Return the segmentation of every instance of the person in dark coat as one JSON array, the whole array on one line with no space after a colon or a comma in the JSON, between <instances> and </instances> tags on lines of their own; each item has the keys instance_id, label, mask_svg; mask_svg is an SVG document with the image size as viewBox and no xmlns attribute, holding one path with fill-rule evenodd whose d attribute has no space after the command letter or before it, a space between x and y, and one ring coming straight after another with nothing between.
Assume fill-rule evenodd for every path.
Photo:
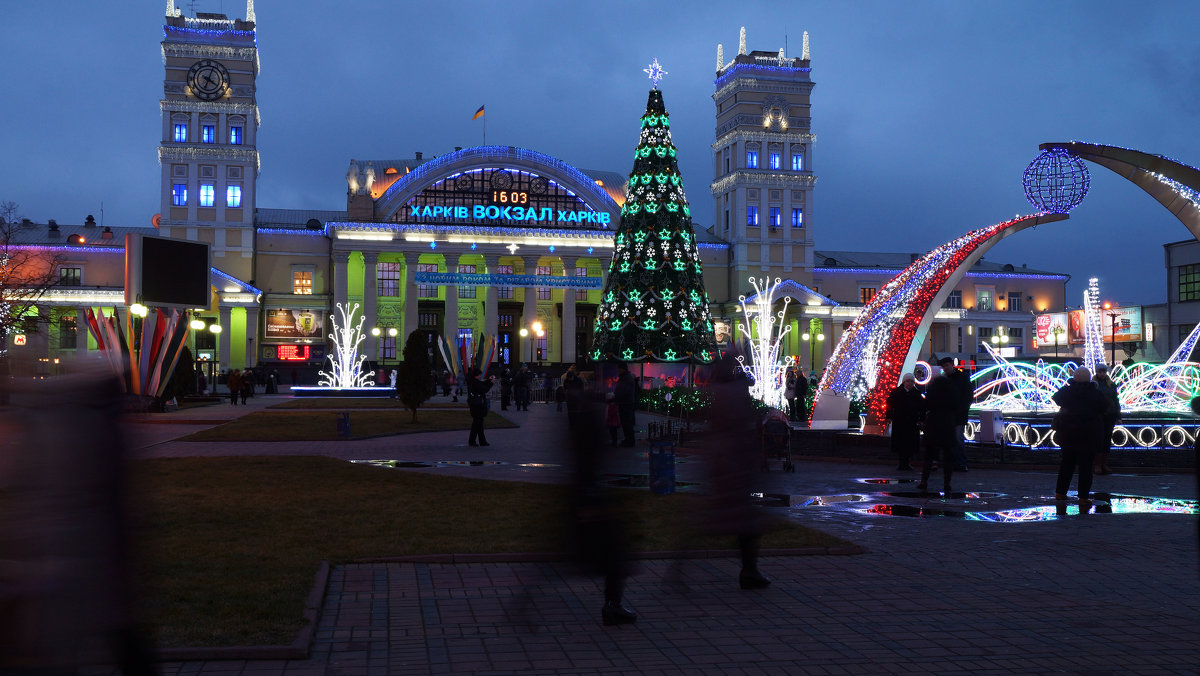
<instances>
[{"instance_id":1,"label":"person in dark coat","mask_svg":"<svg viewBox=\"0 0 1200 676\"><path fill-rule=\"evenodd\" d=\"M501 374L500 383L500 400L501 410L507 410L511 402L513 391L513 380L512 375L509 369L505 368Z\"/></svg>"},{"instance_id":2,"label":"person in dark coat","mask_svg":"<svg viewBox=\"0 0 1200 676\"><path fill-rule=\"evenodd\" d=\"M954 469L958 471L967 471L967 466L964 439L965 427L968 422L970 408L974 398L974 389L970 381L970 376L964 371L956 366L953 357L944 357L938 362L944 374L954 386L957 395L954 428L954 444L953 455Z\"/></svg>"},{"instance_id":3,"label":"person in dark coat","mask_svg":"<svg viewBox=\"0 0 1200 676\"><path fill-rule=\"evenodd\" d=\"M956 445L956 423L961 408L959 390L950 377L943 373L932 379L927 388L925 402L925 433L924 437L925 451L921 480L917 488L922 491L927 490L929 478L934 460L941 462L943 470L943 490L948 497L951 492L951 481L954 468L954 457Z\"/></svg>"},{"instance_id":4,"label":"person in dark coat","mask_svg":"<svg viewBox=\"0 0 1200 676\"><path fill-rule=\"evenodd\" d=\"M1121 410L1118 387L1109 376L1109 370L1106 365L1098 364L1092 380L1105 398L1107 404L1105 412L1102 417L1103 423L1103 429L1095 455L1095 474L1107 475L1112 473L1108 465L1108 458L1111 448L1112 433L1116 424L1120 419Z\"/></svg>"},{"instance_id":5,"label":"person in dark coat","mask_svg":"<svg viewBox=\"0 0 1200 676\"><path fill-rule=\"evenodd\" d=\"M1071 380L1051 397L1060 408L1054 419L1054 437L1062 451L1055 496L1056 500L1064 500L1073 475L1078 467L1078 497L1081 503L1090 501L1090 491L1093 479L1093 463L1095 450L1103 432L1103 417L1108 405L1102 393L1091 380L1091 371L1084 366L1075 371Z\"/></svg>"},{"instance_id":6,"label":"person in dark coat","mask_svg":"<svg viewBox=\"0 0 1200 676\"><path fill-rule=\"evenodd\" d=\"M254 372L250 369L245 369L242 373L240 392L241 396L241 403L245 406L248 398L253 397L254 388L256 383Z\"/></svg>"},{"instance_id":7,"label":"person in dark coat","mask_svg":"<svg viewBox=\"0 0 1200 676\"><path fill-rule=\"evenodd\" d=\"M564 393L564 399L568 413L573 413L580 410L585 390L585 383L575 364L571 364L569 367L562 380L562 386Z\"/></svg>"},{"instance_id":8,"label":"person in dark coat","mask_svg":"<svg viewBox=\"0 0 1200 676\"><path fill-rule=\"evenodd\" d=\"M472 421L469 436L469 446L489 446L484 433L483 421L488 412L488 406L487 395L494 383L495 377L491 376L486 380L480 380L481 370L477 367L470 367L467 376L467 401Z\"/></svg>"},{"instance_id":9,"label":"person in dark coat","mask_svg":"<svg viewBox=\"0 0 1200 676\"><path fill-rule=\"evenodd\" d=\"M234 369L229 371L226 379L226 383L230 393L231 405L236 405L240 396L242 384L242 377L238 370Z\"/></svg>"},{"instance_id":10,"label":"person in dark coat","mask_svg":"<svg viewBox=\"0 0 1200 676\"><path fill-rule=\"evenodd\" d=\"M925 413L925 399L916 385L915 376L911 373L904 373L900 384L890 392L887 399L886 419L891 420L891 449L898 457L898 470L912 470L909 459L920 451L920 429Z\"/></svg>"},{"instance_id":11,"label":"person in dark coat","mask_svg":"<svg viewBox=\"0 0 1200 676\"><path fill-rule=\"evenodd\" d=\"M518 371L513 380L516 408L519 411L523 410L528 412L528 406L530 402L530 389L532 376L528 369L528 366L523 364Z\"/></svg>"},{"instance_id":12,"label":"person in dark coat","mask_svg":"<svg viewBox=\"0 0 1200 676\"><path fill-rule=\"evenodd\" d=\"M635 411L638 387L635 378L630 372L625 362L618 362L617 366L619 374L613 391L614 401L617 405L623 432L622 446L631 447L635 445Z\"/></svg>"},{"instance_id":13,"label":"person in dark coat","mask_svg":"<svg viewBox=\"0 0 1200 676\"><path fill-rule=\"evenodd\" d=\"M700 452L704 456L709 472L707 508L702 513L704 530L714 534L736 536L742 564L738 580L740 588L746 590L763 589L771 585L771 579L762 574L758 567L759 542L766 528L766 517L752 499L759 473L760 459L756 445L746 441L755 437L753 425L757 417L754 404L749 392L749 382L743 371L729 355L713 364L713 374L709 389L712 399L709 416L709 433Z\"/></svg>"}]
</instances>

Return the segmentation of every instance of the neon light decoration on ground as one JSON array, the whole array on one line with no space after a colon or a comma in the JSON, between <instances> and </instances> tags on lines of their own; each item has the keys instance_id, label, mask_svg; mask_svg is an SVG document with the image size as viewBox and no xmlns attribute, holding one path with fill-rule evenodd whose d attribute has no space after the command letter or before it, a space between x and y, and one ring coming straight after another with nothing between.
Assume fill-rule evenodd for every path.
<instances>
[{"instance_id":1,"label":"neon light decoration on ground","mask_svg":"<svg viewBox=\"0 0 1200 676\"><path fill-rule=\"evenodd\" d=\"M321 378L318 385L331 388L353 388L372 387L373 383L370 379L375 375L374 371L364 371L364 364L367 358L358 352L360 344L366 339L362 329L365 315L358 316L357 324L353 323L355 314L359 308L358 302L348 309L337 302L337 314L330 314L333 330L329 337L333 344L333 352L326 356L331 365L331 372L319 371Z\"/></svg>"},{"instance_id":2,"label":"neon light decoration on ground","mask_svg":"<svg viewBox=\"0 0 1200 676\"><path fill-rule=\"evenodd\" d=\"M739 297L742 313L747 323L739 323L736 328L748 343L752 364L747 365L743 355L738 355L737 359L742 369L753 381L750 390L751 396L776 409L787 410L784 395L786 370L793 365L793 358L786 355L781 362L779 352L784 338L792 329L784 323L787 307L791 300L790 296L784 296L784 307L776 313L772 312L775 288L781 283L778 277L767 289L762 288L771 280L750 278L750 283L754 286L756 300L753 306L747 306L745 294Z\"/></svg>"}]
</instances>

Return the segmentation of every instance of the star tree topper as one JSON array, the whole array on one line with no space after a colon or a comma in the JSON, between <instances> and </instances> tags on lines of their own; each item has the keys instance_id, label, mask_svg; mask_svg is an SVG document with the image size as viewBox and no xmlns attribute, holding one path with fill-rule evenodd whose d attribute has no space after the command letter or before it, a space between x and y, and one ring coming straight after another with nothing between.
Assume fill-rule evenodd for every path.
<instances>
[{"instance_id":1,"label":"star tree topper","mask_svg":"<svg viewBox=\"0 0 1200 676\"><path fill-rule=\"evenodd\" d=\"M662 77L668 74L660 65L656 57L648 68L642 71L648 74L654 89L658 89L658 84Z\"/></svg>"}]
</instances>

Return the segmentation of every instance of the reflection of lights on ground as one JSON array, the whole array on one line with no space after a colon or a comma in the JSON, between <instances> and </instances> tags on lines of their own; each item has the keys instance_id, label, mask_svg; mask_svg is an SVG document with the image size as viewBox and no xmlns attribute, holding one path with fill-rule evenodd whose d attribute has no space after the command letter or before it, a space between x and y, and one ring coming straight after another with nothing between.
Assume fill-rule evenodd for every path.
<instances>
[{"instance_id":1,"label":"reflection of lights on ground","mask_svg":"<svg viewBox=\"0 0 1200 676\"><path fill-rule=\"evenodd\" d=\"M866 509L864 513L892 516L926 517L941 516L976 521L1011 523L1046 521L1068 516L1077 516L1083 514L1138 514L1161 513L1192 515L1200 514L1200 509L1196 500L1188 500L1100 494L1096 494L1097 499L1090 503L1066 502L990 512L948 509L930 506L876 504Z\"/></svg>"}]
</instances>

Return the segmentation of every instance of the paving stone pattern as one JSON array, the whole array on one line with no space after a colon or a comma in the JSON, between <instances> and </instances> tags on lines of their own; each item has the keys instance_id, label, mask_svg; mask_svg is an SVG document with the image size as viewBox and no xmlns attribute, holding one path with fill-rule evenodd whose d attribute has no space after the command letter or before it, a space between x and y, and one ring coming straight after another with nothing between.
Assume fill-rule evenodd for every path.
<instances>
[{"instance_id":1,"label":"paving stone pattern","mask_svg":"<svg viewBox=\"0 0 1200 676\"><path fill-rule=\"evenodd\" d=\"M955 491L996 493L988 498L892 497L903 485L864 485L859 478L914 478L880 464L803 460L789 475L777 471L762 475L762 490L796 496L862 496L827 506L780 508L792 518L852 541L868 550L860 555L764 557L761 568L776 581L768 590L742 592L737 585L738 562L733 558L640 561L625 596L641 617L635 626L605 627L600 624L601 584L566 562L523 561L467 564L377 563L339 566L332 571L310 658L293 661L201 661L163 664L163 673L245 675L503 673L542 674L1083 674L1200 674L1200 555L1197 550L1197 516L1174 514L1079 514L1074 502L1067 516L1029 523L998 523L946 517L901 517L864 513L870 504L905 504L980 511L1052 503L1054 475L1050 468L986 468L955 476ZM465 446L466 431L357 442L279 445L268 453L321 453L345 458L386 457L413 460L505 460L509 465L400 470L449 473L506 480L561 481L564 473L556 467L528 468L523 463L555 465L553 449L531 447L527 440L546 437L561 420L551 406L534 407L530 413L508 412L523 428L490 432L486 458ZM1194 475L1141 470L1097 478L1095 490L1162 498L1197 499ZM144 455L212 455L245 452L236 444L185 444L159 431L143 438ZM703 476L696 464L679 464L680 478ZM628 463L634 472L646 460L630 452Z\"/></svg>"}]
</instances>

